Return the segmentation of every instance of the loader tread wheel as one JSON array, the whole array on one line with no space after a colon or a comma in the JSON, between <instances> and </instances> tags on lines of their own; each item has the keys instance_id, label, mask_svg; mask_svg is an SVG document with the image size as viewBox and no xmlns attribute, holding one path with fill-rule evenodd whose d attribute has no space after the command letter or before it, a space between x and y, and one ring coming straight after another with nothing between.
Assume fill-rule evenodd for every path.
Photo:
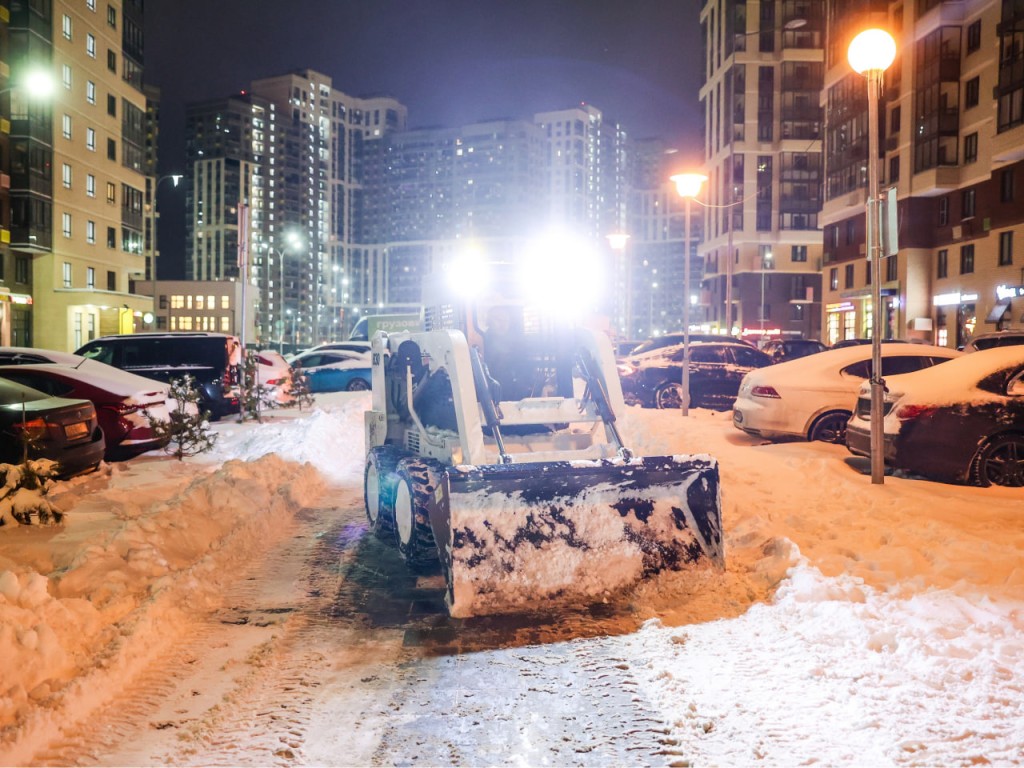
<instances>
[{"instance_id":1,"label":"loader tread wheel","mask_svg":"<svg viewBox=\"0 0 1024 768\"><path fill-rule=\"evenodd\" d=\"M370 530L379 538L392 544L395 540L395 528L394 505L397 482L396 468L401 460L409 456L408 452L396 446L385 445L372 448L368 454L364 474L364 492L365 508Z\"/></svg>"},{"instance_id":2,"label":"loader tread wheel","mask_svg":"<svg viewBox=\"0 0 1024 768\"><path fill-rule=\"evenodd\" d=\"M409 567L415 570L438 562L438 553L430 521L431 513L437 514L439 504L448 503L443 493L437 493L439 485L444 484L444 466L436 460L416 457L403 459L397 467L397 485L394 498L395 529L399 550Z\"/></svg>"}]
</instances>

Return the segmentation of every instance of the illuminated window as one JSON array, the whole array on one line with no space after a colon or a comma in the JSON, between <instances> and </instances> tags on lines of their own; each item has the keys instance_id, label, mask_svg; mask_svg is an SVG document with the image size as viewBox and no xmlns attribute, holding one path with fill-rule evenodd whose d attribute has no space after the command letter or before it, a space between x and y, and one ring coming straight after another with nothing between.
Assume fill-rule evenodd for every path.
<instances>
[{"instance_id":1,"label":"illuminated window","mask_svg":"<svg viewBox=\"0 0 1024 768\"><path fill-rule=\"evenodd\" d=\"M64 38L68 40L72 40L72 20L70 16L65 13L62 17L62 33Z\"/></svg>"},{"instance_id":2,"label":"illuminated window","mask_svg":"<svg viewBox=\"0 0 1024 768\"><path fill-rule=\"evenodd\" d=\"M62 183L65 188L70 189L72 185L72 169L71 165L67 163L62 163Z\"/></svg>"},{"instance_id":3,"label":"illuminated window","mask_svg":"<svg viewBox=\"0 0 1024 768\"><path fill-rule=\"evenodd\" d=\"M72 266L70 262L63 262L63 288L72 288Z\"/></svg>"},{"instance_id":4,"label":"illuminated window","mask_svg":"<svg viewBox=\"0 0 1024 768\"><path fill-rule=\"evenodd\" d=\"M96 180L94 174L87 174L86 187L86 194L91 197L95 197L96 193Z\"/></svg>"},{"instance_id":5,"label":"illuminated window","mask_svg":"<svg viewBox=\"0 0 1024 768\"><path fill-rule=\"evenodd\" d=\"M114 183L108 181L107 186L107 193L106 198L108 203L112 204L116 204L116 188Z\"/></svg>"},{"instance_id":6,"label":"illuminated window","mask_svg":"<svg viewBox=\"0 0 1024 768\"><path fill-rule=\"evenodd\" d=\"M88 104L96 104L96 87L95 83L91 81L87 81L86 95Z\"/></svg>"},{"instance_id":7,"label":"illuminated window","mask_svg":"<svg viewBox=\"0 0 1024 768\"><path fill-rule=\"evenodd\" d=\"M91 128L87 128L86 139L86 145L87 149L91 151L95 151L96 139L95 129Z\"/></svg>"},{"instance_id":8,"label":"illuminated window","mask_svg":"<svg viewBox=\"0 0 1024 768\"><path fill-rule=\"evenodd\" d=\"M204 296L198 294L195 301L195 309L201 310L205 308Z\"/></svg>"},{"instance_id":9,"label":"illuminated window","mask_svg":"<svg viewBox=\"0 0 1024 768\"><path fill-rule=\"evenodd\" d=\"M207 308L213 310L215 307L215 296L211 295L207 295Z\"/></svg>"},{"instance_id":10,"label":"illuminated window","mask_svg":"<svg viewBox=\"0 0 1024 768\"><path fill-rule=\"evenodd\" d=\"M72 70L70 65L64 64L62 67L62 83L65 88L69 90L72 88L73 79L72 78Z\"/></svg>"},{"instance_id":11,"label":"illuminated window","mask_svg":"<svg viewBox=\"0 0 1024 768\"><path fill-rule=\"evenodd\" d=\"M222 316L220 319L220 331L224 333L230 332L230 324L228 316Z\"/></svg>"},{"instance_id":12,"label":"illuminated window","mask_svg":"<svg viewBox=\"0 0 1024 768\"><path fill-rule=\"evenodd\" d=\"M170 305L171 309L180 309L184 308L185 304L184 297L183 295L171 295L170 300Z\"/></svg>"},{"instance_id":13,"label":"illuminated window","mask_svg":"<svg viewBox=\"0 0 1024 768\"><path fill-rule=\"evenodd\" d=\"M64 139L72 139L72 116L65 114L62 117L62 135Z\"/></svg>"},{"instance_id":14,"label":"illuminated window","mask_svg":"<svg viewBox=\"0 0 1024 768\"><path fill-rule=\"evenodd\" d=\"M229 300L229 296L221 296L221 309L229 309L230 307Z\"/></svg>"},{"instance_id":15,"label":"illuminated window","mask_svg":"<svg viewBox=\"0 0 1024 768\"><path fill-rule=\"evenodd\" d=\"M71 238L72 234L72 218L70 213L66 212L62 214L62 233L65 238Z\"/></svg>"},{"instance_id":16,"label":"illuminated window","mask_svg":"<svg viewBox=\"0 0 1024 768\"><path fill-rule=\"evenodd\" d=\"M91 290L95 288L95 268L91 267L87 267L87 288Z\"/></svg>"},{"instance_id":17,"label":"illuminated window","mask_svg":"<svg viewBox=\"0 0 1024 768\"><path fill-rule=\"evenodd\" d=\"M88 56L92 58L96 58L96 39L94 35L88 32L86 39L86 51Z\"/></svg>"}]
</instances>

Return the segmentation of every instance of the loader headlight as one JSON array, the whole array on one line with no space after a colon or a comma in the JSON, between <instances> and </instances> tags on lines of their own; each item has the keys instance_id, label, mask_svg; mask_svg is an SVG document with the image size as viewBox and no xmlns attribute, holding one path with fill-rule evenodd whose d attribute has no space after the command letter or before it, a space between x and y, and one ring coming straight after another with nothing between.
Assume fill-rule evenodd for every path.
<instances>
[{"instance_id":1,"label":"loader headlight","mask_svg":"<svg viewBox=\"0 0 1024 768\"><path fill-rule=\"evenodd\" d=\"M485 261L481 253L471 250L467 250L458 256L447 268L447 281L453 293L464 299L476 298L487 294L491 290L493 283L493 271L491 265Z\"/></svg>"},{"instance_id":2,"label":"loader headlight","mask_svg":"<svg viewBox=\"0 0 1024 768\"><path fill-rule=\"evenodd\" d=\"M597 307L603 296L605 288L605 269L601 258L587 241L566 233L552 233L531 243L520 263L519 281L524 295L537 305L549 308L565 319L580 318Z\"/></svg>"}]
</instances>

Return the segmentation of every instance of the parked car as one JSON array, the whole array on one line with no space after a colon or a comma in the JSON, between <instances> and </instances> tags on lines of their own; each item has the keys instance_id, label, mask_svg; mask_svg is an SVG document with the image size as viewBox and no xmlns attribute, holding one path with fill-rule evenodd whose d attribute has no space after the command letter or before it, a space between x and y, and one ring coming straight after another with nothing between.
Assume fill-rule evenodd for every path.
<instances>
[{"instance_id":1,"label":"parked car","mask_svg":"<svg viewBox=\"0 0 1024 768\"><path fill-rule=\"evenodd\" d=\"M817 340L805 339L771 339L762 347L762 351L769 355L774 363L778 363L796 359L820 352L828 349L827 345Z\"/></svg>"},{"instance_id":2,"label":"parked car","mask_svg":"<svg viewBox=\"0 0 1024 768\"><path fill-rule=\"evenodd\" d=\"M831 345L830 349L839 349L856 346L871 345L874 340L869 337L861 337L857 338L851 338L840 340ZM909 343L905 340L901 339L882 339L882 344L897 343Z\"/></svg>"},{"instance_id":3,"label":"parked car","mask_svg":"<svg viewBox=\"0 0 1024 768\"><path fill-rule=\"evenodd\" d=\"M285 358L289 363L301 355L310 352L335 351L346 351L353 352L365 355L368 362L371 351L371 343L368 341L350 340L339 342L327 342L308 349L301 350L295 354Z\"/></svg>"},{"instance_id":4,"label":"parked car","mask_svg":"<svg viewBox=\"0 0 1024 768\"><path fill-rule=\"evenodd\" d=\"M658 350L683 344L685 339L684 332L674 332L651 338L639 343L630 351L628 358L646 354ZM702 333L691 333L689 337L690 343L705 342L731 343L756 348L749 342L725 335Z\"/></svg>"},{"instance_id":5,"label":"parked car","mask_svg":"<svg viewBox=\"0 0 1024 768\"><path fill-rule=\"evenodd\" d=\"M46 458L58 463L58 476L67 477L97 468L103 458L106 445L102 429L98 425L95 407L87 400L55 397L7 379L0 377L0 463L19 464L23 461L25 440L29 443L28 457L33 459Z\"/></svg>"},{"instance_id":6,"label":"parked car","mask_svg":"<svg viewBox=\"0 0 1024 768\"><path fill-rule=\"evenodd\" d=\"M691 342L689 379L690 401L691 406L718 409L728 409L735 398L742 378L747 372L772 364L768 356L744 343L716 342ZM624 396L628 404L639 404L645 407L666 408L680 408L682 391L682 365L685 350L683 345L676 345L646 355L634 356L619 364L619 372Z\"/></svg>"},{"instance_id":7,"label":"parked car","mask_svg":"<svg viewBox=\"0 0 1024 768\"><path fill-rule=\"evenodd\" d=\"M943 365L940 370L925 370L888 380L884 403L884 457L887 464L914 474L945 482L1024 487L1024 344L981 350ZM870 456L870 389L862 386L855 411L849 423L846 439L849 450L856 455Z\"/></svg>"},{"instance_id":8,"label":"parked car","mask_svg":"<svg viewBox=\"0 0 1024 768\"><path fill-rule=\"evenodd\" d=\"M843 444L846 426L855 405L859 386L871 375L872 351L870 345L854 345L838 349L833 349L750 373L743 380L733 408L733 425L744 432L769 439L803 439ZM882 375L887 376L928 368L961 355L958 351L943 347L919 344L884 344L881 349Z\"/></svg>"},{"instance_id":9,"label":"parked car","mask_svg":"<svg viewBox=\"0 0 1024 768\"><path fill-rule=\"evenodd\" d=\"M166 443L166 438L158 437L153 426L153 420L169 421L167 385L98 363L92 366L74 367L62 364L0 365L0 376L56 397L88 400L95 406L98 422L104 433L106 445L105 459L116 460L160 447Z\"/></svg>"},{"instance_id":10,"label":"parked car","mask_svg":"<svg viewBox=\"0 0 1024 768\"><path fill-rule=\"evenodd\" d=\"M196 381L200 408L209 413L212 421L239 411L238 369L241 363L240 344L236 337L220 333L167 332L105 336L86 343L75 353L166 384L190 374Z\"/></svg>"},{"instance_id":11,"label":"parked car","mask_svg":"<svg viewBox=\"0 0 1024 768\"><path fill-rule=\"evenodd\" d=\"M884 406L884 456L886 464L913 474L944 482L1021 487L1024 483L1024 344L982 349L954 360L939 371L923 371L887 379ZM862 386L846 434L846 443L851 454L870 457L871 395L869 386Z\"/></svg>"},{"instance_id":12,"label":"parked car","mask_svg":"<svg viewBox=\"0 0 1024 768\"><path fill-rule=\"evenodd\" d=\"M336 350L320 351L311 350L296 357L291 363L292 371L300 369L309 379L310 391L314 393L324 392L369 390L371 386L371 370L369 358L358 352Z\"/></svg>"},{"instance_id":13,"label":"parked car","mask_svg":"<svg viewBox=\"0 0 1024 768\"><path fill-rule=\"evenodd\" d=\"M257 352L259 384L267 389L266 400L272 404L285 404L290 402L289 385L291 381L291 367L285 358L277 351L266 349Z\"/></svg>"},{"instance_id":14,"label":"parked car","mask_svg":"<svg viewBox=\"0 0 1024 768\"><path fill-rule=\"evenodd\" d=\"M972 352L996 347L1007 346L1024 345L1024 330L1003 330L976 335L964 345L964 352Z\"/></svg>"}]
</instances>

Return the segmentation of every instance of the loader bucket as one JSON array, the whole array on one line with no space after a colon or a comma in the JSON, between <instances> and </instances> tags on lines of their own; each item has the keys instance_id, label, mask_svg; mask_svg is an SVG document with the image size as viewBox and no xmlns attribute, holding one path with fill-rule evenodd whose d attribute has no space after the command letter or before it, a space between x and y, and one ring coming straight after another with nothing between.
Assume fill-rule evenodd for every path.
<instances>
[{"instance_id":1,"label":"loader bucket","mask_svg":"<svg viewBox=\"0 0 1024 768\"><path fill-rule=\"evenodd\" d=\"M721 509L717 461L707 456L665 456L628 459L453 467L448 470L448 504L436 504L431 523L447 576L449 613L455 617L547 610L556 605L588 605L622 590L659 571L724 565L721 531Z\"/></svg>"}]
</instances>

